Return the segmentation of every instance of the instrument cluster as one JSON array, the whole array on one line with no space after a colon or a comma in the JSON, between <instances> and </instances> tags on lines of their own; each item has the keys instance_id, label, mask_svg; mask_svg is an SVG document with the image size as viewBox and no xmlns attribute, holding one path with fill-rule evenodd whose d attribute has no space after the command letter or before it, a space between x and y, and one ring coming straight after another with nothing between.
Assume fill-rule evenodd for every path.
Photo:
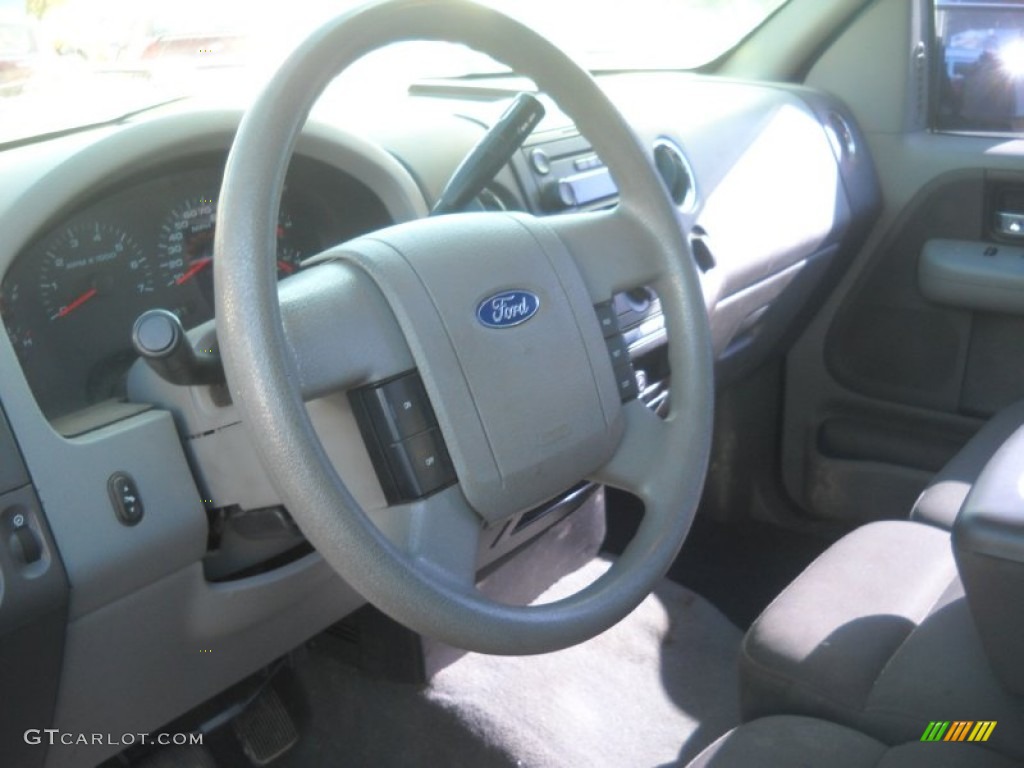
<instances>
[{"instance_id":1,"label":"instrument cluster","mask_svg":"<svg viewBox=\"0 0 1024 768\"><path fill-rule=\"evenodd\" d=\"M213 318L213 245L224 157L202 159L111 189L54 224L16 258L0 285L0 315L40 407L51 420L105 401L123 398L124 376L136 357L131 344L131 329L139 314L154 307L171 310L188 329ZM276 225L278 278L283 279L301 269L303 260L337 243L392 223L382 203L369 189L342 172L306 158L296 157L289 172Z\"/></svg>"}]
</instances>

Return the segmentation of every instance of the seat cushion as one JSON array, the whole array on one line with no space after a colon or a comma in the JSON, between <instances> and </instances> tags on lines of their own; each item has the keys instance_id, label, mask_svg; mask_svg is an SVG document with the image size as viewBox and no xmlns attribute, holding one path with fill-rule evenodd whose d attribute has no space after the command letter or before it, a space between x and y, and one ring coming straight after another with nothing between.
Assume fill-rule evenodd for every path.
<instances>
[{"instance_id":1,"label":"seat cushion","mask_svg":"<svg viewBox=\"0 0 1024 768\"><path fill-rule=\"evenodd\" d=\"M993 416L982 428L935 476L917 500L911 512L911 519L950 530L970 489L991 457L1012 433L1024 424L1024 401L1020 401L1005 408Z\"/></svg>"},{"instance_id":2,"label":"seat cushion","mask_svg":"<svg viewBox=\"0 0 1024 768\"><path fill-rule=\"evenodd\" d=\"M995 730L991 741L995 751L1024 759L1024 703L1001 689L985 658L956 570L948 532L904 520L866 525L840 540L815 561L762 614L747 633L741 647L741 705L745 720L775 714L803 714L844 723L892 745L919 738L930 720L995 720L1013 724Z\"/></svg>"},{"instance_id":3,"label":"seat cushion","mask_svg":"<svg viewBox=\"0 0 1024 768\"><path fill-rule=\"evenodd\" d=\"M893 747L851 729L826 721L796 716L774 716L753 721L730 731L707 748L688 764L686 768L817 768L822 765L831 768L1010 768L1019 764L974 744L949 742L923 743L919 741Z\"/></svg>"}]
</instances>

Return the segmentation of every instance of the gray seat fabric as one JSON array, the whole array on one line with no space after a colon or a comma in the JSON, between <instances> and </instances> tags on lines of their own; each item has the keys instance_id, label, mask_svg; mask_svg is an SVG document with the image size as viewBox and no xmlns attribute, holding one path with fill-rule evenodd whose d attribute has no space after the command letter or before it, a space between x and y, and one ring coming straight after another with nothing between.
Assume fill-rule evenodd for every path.
<instances>
[{"instance_id":1,"label":"gray seat fabric","mask_svg":"<svg viewBox=\"0 0 1024 768\"><path fill-rule=\"evenodd\" d=\"M1007 438L1018 428L1024 424L1024 401L1020 401L1005 408L992 417L978 433L935 476L916 501L911 513L912 520L940 527L948 530L952 528L958 512L973 484L989 460Z\"/></svg>"},{"instance_id":2,"label":"gray seat fabric","mask_svg":"<svg viewBox=\"0 0 1024 768\"><path fill-rule=\"evenodd\" d=\"M753 721L730 731L707 748L688 764L687 768L868 768L1010 768L1020 764L975 744L943 742L933 743L910 742L899 746L890 746L851 729L830 722L797 716L776 716Z\"/></svg>"},{"instance_id":3,"label":"gray seat fabric","mask_svg":"<svg viewBox=\"0 0 1024 768\"><path fill-rule=\"evenodd\" d=\"M776 714L803 714L844 723L892 745L919 739L930 720L999 720L990 742L994 751L1024 760L1024 702L1001 689L987 662L958 577L948 532L905 520L868 524L840 540L808 567L761 615L745 636L740 654L742 712L745 720Z\"/></svg>"}]
</instances>

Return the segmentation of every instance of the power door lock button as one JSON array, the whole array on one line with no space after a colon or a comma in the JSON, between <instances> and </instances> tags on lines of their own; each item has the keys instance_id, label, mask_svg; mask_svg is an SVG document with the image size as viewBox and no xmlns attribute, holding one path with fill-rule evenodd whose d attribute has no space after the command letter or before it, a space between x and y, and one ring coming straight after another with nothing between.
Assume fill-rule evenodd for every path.
<instances>
[{"instance_id":1,"label":"power door lock button","mask_svg":"<svg viewBox=\"0 0 1024 768\"><path fill-rule=\"evenodd\" d=\"M120 522L127 526L134 526L140 522L144 513L143 503L135 482L131 476L123 472L116 472L108 479L108 492L116 515Z\"/></svg>"}]
</instances>

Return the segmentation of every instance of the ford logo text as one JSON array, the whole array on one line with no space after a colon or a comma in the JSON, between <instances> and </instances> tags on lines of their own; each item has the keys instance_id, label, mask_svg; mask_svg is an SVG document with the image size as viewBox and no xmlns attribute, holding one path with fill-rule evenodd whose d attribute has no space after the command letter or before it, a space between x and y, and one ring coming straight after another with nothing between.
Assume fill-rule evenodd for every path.
<instances>
[{"instance_id":1,"label":"ford logo text","mask_svg":"<svg viewBox=\"0 0 1024 768\"><path fill-rule=\"evenodd\" d=\"M539 297L531 292L523 290L509 290L489 297L480 302L477 308L477 317L480 323L489 328L501 329L516 326L526 322L536 314L540 305Z\"/></svg>"}]
</instances>

